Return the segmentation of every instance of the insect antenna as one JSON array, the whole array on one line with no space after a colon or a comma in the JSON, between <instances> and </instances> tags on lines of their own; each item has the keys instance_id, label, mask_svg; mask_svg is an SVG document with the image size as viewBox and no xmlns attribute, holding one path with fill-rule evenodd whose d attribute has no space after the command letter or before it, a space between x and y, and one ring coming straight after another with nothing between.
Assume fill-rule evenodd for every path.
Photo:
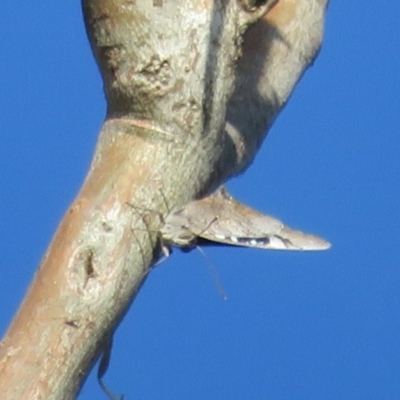
<instances>
[{"instance_id":1,"label":"insect antenna","mask_svg":"<svg viewBox=\"0 0 400 400\"><path fill-rule=\"evenodd\" d=\"M211 260L203 249L198 245L195 245L196 249L202 254L206 262L207 269L211 276L213 280L219 294L221 296L223 300L227 300L227 295L221 282L221 280L218 274L217 270Z\"/></svg>"},{"instance_id":2,"label":"insect antenna","mask_svg":"<svg viewBox=\"0 0 400 400\"><path fill-rule=\"evenodd\" d=\"M139 217L143 224L145 228L145 229L136 228L132 228L132 232L136 239L139 245L143 260L144 262L144 255L143 250L141 246L135 231L136 230L146 231L153 248L154 248L155 244L153 237L150 232L155 232L155 231L151 229L148 223L142 214L139 210L138 207L133 204L129 202L125 203L135 211L135 212ZM159 260L153 265L156 266L160 263L160 260ZM164 246L162 246L162 251L165 256ZM157 232L158 236L158 240L160 240L160 235L158 231ZM144 210L150 212L154 212L156 211L150 210ZM160 215L161 220L162 219L162 215Z\"/></svg>"},{"instance_id":3,"label":"insect antenna","mask_svg":"<svg viewBox=\"0 0 400 400\"><path fill-rule=\"evenodd\" d=\"M153 247L155 244L152 237L151 232L156 232L158 240L161 245L161 250L164 256L157 260L157 262L153 265L156 266L165 261L172 253L172 249L170 245L164 240L159 230L156 231L151 229L148 223L140 211L138 207L131 203L127 201L127 205L134 209L136 213L140 218L143 223L148 234ZM167 214L171 212L166 198L161 188L159 188L160 193L164 203ZM162 212L154 210L143 210L146 212L154 213L158 215L162 224L165 224L165 220Z\"/></svg>"}]
</instances>

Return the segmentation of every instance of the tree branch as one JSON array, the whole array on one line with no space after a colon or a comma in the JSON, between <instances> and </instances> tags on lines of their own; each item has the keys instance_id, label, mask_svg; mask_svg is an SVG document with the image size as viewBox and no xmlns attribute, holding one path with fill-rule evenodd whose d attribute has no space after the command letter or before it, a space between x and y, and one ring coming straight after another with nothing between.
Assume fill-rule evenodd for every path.
<instances>
[{"instance_id":1,"label":"tree branch","mask_svg":"<svg viewBox=\"0 0 400 400\"><path fill-rule=\"evenodd\" d=\"M244 170L252 160L263 139L265 128L270 126L299 78L318 50L321 39L325 0L281 0L245 37L243 57L235 71L241 52L241 38L248 25L260 18L275 2L249 0L201 2L197 0L152 1L142 0L83 0L82 4L89 39L103 77L108 106L106 118L86 181L61 223L20 308L1 344L0 353L0 391L6 399L70 399L75 397L92 367L130 306L159 253L159 230L168 211L210 192L229 177Z\"/></svg>"}]
</instances>

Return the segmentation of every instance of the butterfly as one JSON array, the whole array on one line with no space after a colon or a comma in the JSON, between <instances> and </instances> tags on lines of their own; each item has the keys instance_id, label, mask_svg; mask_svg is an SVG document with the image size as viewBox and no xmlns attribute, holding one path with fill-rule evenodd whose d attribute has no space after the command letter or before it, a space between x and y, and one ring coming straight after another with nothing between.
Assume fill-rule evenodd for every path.
<instances>
[{"instance_id":1,"label":"butterfly","mask_svg":"<svg viewBox=\"0 0 400 400\"><path fill-rule=\"evenodd\" d=\"M170 213L167 217L161 231L164 255L169 255L171 246L189 250L199 244L206 245L212 244L238 246L265 249L288 250L325 250L331 247L330 243L319 237L292 229L284 225L281 221L270 216L259 212L233 198L223 186L216 193L200 200L192 201L182 208Z\"/></svg>"}]
</instances>

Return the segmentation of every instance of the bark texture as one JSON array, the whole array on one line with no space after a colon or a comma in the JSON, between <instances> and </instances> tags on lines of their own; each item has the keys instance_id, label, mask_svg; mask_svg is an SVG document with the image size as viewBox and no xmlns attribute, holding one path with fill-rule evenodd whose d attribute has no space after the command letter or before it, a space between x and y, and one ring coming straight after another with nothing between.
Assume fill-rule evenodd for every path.
<instances>
[{"instance_id":1,"label":"bark texture","mask_svg":"<svg viewBox=\"0 0 400 400\"><path fill-rule=\"evenodd\" d=\"M4 399L74 399L95 362L102 353L144 281L159 253L160 246L158 233L168 211L209 193L228 178L243 171L252 161L269 127L285 103L301 75L317 54L321 41L326 0L282 0L278 1L232 0L82 0L82 7L90 43L103 77L108 109L90 169L81 191L65 215L34 278L27 294L0 346L0 392Z\"/></svg>"}]
</instances>

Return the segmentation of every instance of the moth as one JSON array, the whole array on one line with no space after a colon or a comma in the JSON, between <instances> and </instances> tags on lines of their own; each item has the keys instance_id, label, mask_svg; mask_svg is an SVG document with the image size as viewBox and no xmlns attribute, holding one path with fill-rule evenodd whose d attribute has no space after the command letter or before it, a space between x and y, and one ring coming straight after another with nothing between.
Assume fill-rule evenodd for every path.
<instances>
[{"instance_id":1,"label":"moth","mask_svg":"<svg viewBox=\"0 0 400 400\"><path fill-rule=\"evenodd\" d=\"M206 245L211 244L239 246L264 249L287 250L325 250L331 247L330 243L319 237L292 229L284 225L281 221L270 216L259 212L233 198L223 186L216 193L200 200L192 201L182 208L169 214L166 219L161 231L164 255L169 256L171 245L183 249L190 249L198 244Z\"/></svg>"}]
</instances>

